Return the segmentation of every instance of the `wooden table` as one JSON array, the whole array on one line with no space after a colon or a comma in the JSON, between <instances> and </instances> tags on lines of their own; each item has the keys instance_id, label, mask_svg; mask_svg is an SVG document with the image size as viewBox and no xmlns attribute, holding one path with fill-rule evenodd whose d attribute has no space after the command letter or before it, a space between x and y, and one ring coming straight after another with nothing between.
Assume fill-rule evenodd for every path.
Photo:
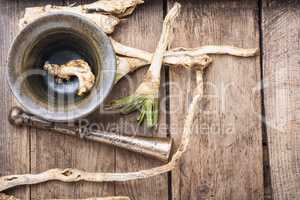
<instances>
[{"instance_id":1,"label":"wooden table","mask_svg":"<svg viewBox=\"0 0 300 200\"><path fill-rule=\"evenodd\" d=\"M238 58L227 56L213 56L214 61L205 74L205 99L201 107L202 112L195 122L194 135L189 149L182 160L179 167L171 173L143 180L120 183L66 183L52 182L13 189L7 192L25 199L68 198L84 198L94 196L126 195L138 200L197 199L272 199L300 199L300 40L300 1L261 0L229 1L216 0L206 1L181 1L183 6L181 15L176 25L176 33L172 47L195 47L208 44L225 45L233 45L246 48L259 47L262 55L252 58ZM10 90L5 77L5 67L9 47L18 31L18 21L23 14L25 7L41 5L52 2L58 5L65 5L75 2L70 0L42 1L0 0L0 54L1 76L0 167L0 175L20 173L36 173L51 168L64 168L71 167L91 171L118 172L134 171L160 165L163 163L122 150L44 131L27 128L15 128L8 123L7 116L10 108L17 103ZM181 68L165 68L163 72L163 82L160 121L160 129L156 132L150 132L136 126L135 113L126 118L120 115L101 115L97 111L89 119L102 125L101 129L123 132L129 134L142 134L173 137L177 145L180 141L183 123L195 84L195 73ZM113 37L125 44L154 52L160 34L163 17L172 4L174 0L149 0L137 9L134 14L121 24ZM134 88L128 91L129 83L123 79L114 89L110 99L132 93ZM146 69L142 69L132 75L135 86L140 82ZM83 4L89 1L81 0Z\"/></svg>"}]
</instances>

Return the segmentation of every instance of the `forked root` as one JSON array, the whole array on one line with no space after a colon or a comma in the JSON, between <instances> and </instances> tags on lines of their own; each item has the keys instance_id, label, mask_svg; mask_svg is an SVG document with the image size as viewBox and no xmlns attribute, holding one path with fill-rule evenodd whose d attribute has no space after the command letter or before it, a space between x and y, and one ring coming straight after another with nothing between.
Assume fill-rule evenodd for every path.
<instances>
[{"instance_id":1,"label":"forked root","mask_svg":"<svg viewBox=\"0 0 300 200\"><path fill-rule=\"evenodd\" d=\"M259 51L258 48L250 48L248 49L231 46L225 45L207 45L195 48L191 48L179 47L166 51L164 55L164 59L168 58L169 59L170 59L177 56L184 56L184 55L192 57L200 55L211 54L230 55L240 57L250 57L258 55ZM147 61L151 61L153 54L146 51L131 47L125 45L118 42L112 38L111 37L111 41L114 48L115 52L119 55L135 58L139 58L139 59Z\"/></svg>"},{"instance_id":2,"label":"forked root","mask_svg":"<svg viewBox=\"0 0 300 200\"><path fill-rule=\"evenodd\" d=\"M210 64L212 63L212 59L208 55L204 54L192 56L188 54L181 54L183 55L174 56L170 56L168 57L164 56L163 61L163 63L169 66L176 67L182 67L186 68L190 70L202 70ZM143 59L143 55L137 53L135 57L127 57L122 55L118 55L117 58L117 73L115 81L115 83L117 82L123 77L129 73L147 65L150 65L152 54L147 52L146 53L149 54L149 60L147 60ZM142 50L137 50L140 51Z\"/></svg>"},{"instance_id":3,"label":"forked root","mask_svg":"<svg viewBox=\"0 0 300 200\"><path fill-rule=\"evenodd\" d=\"M230 46L220 46L208 45L197 48L185 48L181 47L167 51L164 55L163 59L163 63L169 66L175 67L176 66L180 67L184 67L191 70L199 70L201 71L210 64L212 63L212 59L208 55L213 54L228 55L240 57L250 57L255 56L259 53L257 48L247 49ZM150 64L153 54L146 51L126 46L116 41L111 38L112 43L119 60L117 70L117 75L116 82L121 79L125 75L138 69L142 67Z\"/></svg>"}]
</instances>

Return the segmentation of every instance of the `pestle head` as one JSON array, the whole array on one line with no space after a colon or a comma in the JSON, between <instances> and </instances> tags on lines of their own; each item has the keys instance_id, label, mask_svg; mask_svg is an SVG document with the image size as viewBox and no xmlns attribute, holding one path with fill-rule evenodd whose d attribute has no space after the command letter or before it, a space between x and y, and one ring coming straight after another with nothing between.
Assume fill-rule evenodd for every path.
<instances>
[{"instance_id":1,"label":"pestle head","mask_svg":"<svg viewBox=\"0 0 300 200\"><path fill-rule=\"evenodd\" d=\"M14 125L19 126L23 125L24 120L23 119L22 114L25 112L19 107L13 107L10 112L8 118L9 122Z\"/></svg>"}]
</instances>

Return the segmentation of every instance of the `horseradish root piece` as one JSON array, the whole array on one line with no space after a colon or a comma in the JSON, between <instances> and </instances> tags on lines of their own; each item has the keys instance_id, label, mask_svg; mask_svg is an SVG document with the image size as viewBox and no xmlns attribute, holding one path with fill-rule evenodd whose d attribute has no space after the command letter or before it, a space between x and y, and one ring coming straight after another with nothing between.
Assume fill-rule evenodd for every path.
<instances>
[{"instance_id":1,"label":"horseradish root piece","mask_svg":"<svg viewBox=\"0 0 300 200\"><path fill-rule=\"evenodd\" d=\"M164 20L163 24L162 33L158 45L154 54L152 58L151 64L145 76L143 82L139 86L133 95L116 100L112 101L108 108L113 109L119 109L123 114L127 114L133 111L138 110L140 113L137 119L139 124L146 120L146 124L148 128L157 127L159 112L159 98L160 78L161 70L163 59L164 54L169 44L173 29L173 26L175 19L179 14L181 5L179 3L175 3L172 9L168 13Z\"/></svg>"},{"instance_id":2,"label":"horseradish root piece","mask_svg":"<svg viewBox=\"0 0 300 200\"><path fill-rule=\"evenodd\" d=\"M29 7L25 9L25 13L23 18L19 20L19 24L20 28L23 28L35 20L47 14L53 13L59 11L65 11L74 13L79 14L91 20L99 26L105 33L109 34L113 32L115 28L115 27L120 21L120 19L112 15L109 15L101 13L85 13L82 9L81 7L75 7L59 6L47 5L43 7Z\"/></svg>"},{"instance_id":3,"label":"horseradish root piece","mask_svg":"<svg viewBox=\"0 0 300 200\"><path fill-rule=\"evenodd\" d=\"M91 70L91 69L88 63L83 60L79 59L78 60L74 60L70 61L67 63L62 65L52 64L46 63L43 68L48 71L48 73L52 74L58 78L68 80L72 77L70 76L75 76L78 78L79 82L79 87L77 93L80 97L81 96L85 93L89 92L92 88L95 82L95 77Z\"/></svg>"},{"instance_id":4,"label":"horseradish root piece","mask_svg":"<svg viewBox=\"0 0 300 200\"><path fill-rule=\"evenodd\" d=\"M111 38L111 41L115 50L118 55L117 57L118 61L117 70L117 74L115 82L118 82L121 78L127 74L136 70L143 66L150 65L152 60L153 54L146 51L126 46L118 42ZM165 53L163 60L163 64L165 64L173 67L175 66L184 67L188 69L201 70L210 64L211 64L212 60L208 55L204 54L193 54L193 55L188 52L182 51L182 53L177 55L172 55L166 56L168 52Z\"/></svg>"},{"instance_id":5,"label":"horseradish root piece","mask_svg":"<svg viewBox=\"0 0 300 200\"><path fill-rule=\"evenodd\" d=\"M89 12L103 12L111 14L119 18L122 18L131 14L139 4L143 4L145 2L142 0L100 0L93 3L84 5L82 6L84 11Z\"/></svg>"},{"instance_id":6,"label":"horseradish root piece","mask_svg":"<svg viewBox=\"0 0 300 200\"><path fill-rule=\"evenodd\" d=\"M184 67L191 70L202 70L214 61L208 55L213 54L228 55L240 57L249 57L256 56L259 52L257 48L248 49L231 46L223 46L207 45L196 48L187 48L181 47L169 50L165 52L163 59L163 64L174 67L178 66L180 67ZM117 77L116 82L128 73L136 70L142 67L150 64L153 54L149 52L131 47L125 45L118 42L111 38L112 44L116 53L120 59L120 63L117 67Z\"/></svg>"},{"instance_id":7,"label":"horseradish root piece","mask_svg":"<svg viewBox=\"0 0 300 200\"><path fill-rule=\"evenodd\" d=\"M251 57L255 56L259 54L259 52L258 48L241 48L233 46L223 45L206 45L201 47L191 48L179 47L166 51L164 55L164 63L168 64L165 60L167 58L171 58L179 56L188 56L192 58L198 56L208 54L208 55L213 54L228 55L240 57ZM127 46L116 41L112 38L110 38L115 51L118 55L123 56L131 57L141 59L147 61L151 61L153 54L146 51L131 47Z\"/></svg>"},{"instance_id":8,"label":"horseradish root piece","mask_svg":"<svg viewBox=\"0 0 300 200\"><path fill-rule=\"evenodd\" d=\"M186 54L192 55L192 56L204 54L223 54L235 56L240 57L250 57L258 55L259 51L257 48L248 49L231 46L225 45L219 45L221 46L213 45L205 45L207 46L203 46L195 48L191 48L179 47L171 50L166 53L165 57L171 56L182 55L183 53Z\"/></svg>"},{"instance_id":9,"label":"horseradish root piece","mask_svg":"<svg viewBox=\"0 0 300 200\"><path fill-rule=\"evenodd\" d=\"M93 3L84 5L74 6L62 6L48 5L40 7L29 7L25 9L25 13L22 19L20 19L19 24L20 28L23 28L30 23L39 18L47 14L59 11L65 11L74 13L79 14L88 18L97 24L105 33L109 34L113 32L116 25L120 23L120 19L131 14L135 10L136 6L143 3L143 0L100 0Z\"/></svg>"},{"instance_id":10,"label":"horseradish root piece","mask_svg":"<svg viewBox=\"0 0 300 200\"><path fill-rule=\"evenodd\" d=\"M184 55L180 55L164 57L163 63L169 66L176 67L184 67L191 70L202 70L210 64L212 63L212 58L207 55L198 55L194 56L186 55L182 54ZM136 58L120 56L117 56L118 63L117 64L117 72L115 80L116 84L121 78L125 76L129 73L134 71L144 66L152 64L149 62L151 61L147 61L140 58Z\"/></svg>"}]
</instances>

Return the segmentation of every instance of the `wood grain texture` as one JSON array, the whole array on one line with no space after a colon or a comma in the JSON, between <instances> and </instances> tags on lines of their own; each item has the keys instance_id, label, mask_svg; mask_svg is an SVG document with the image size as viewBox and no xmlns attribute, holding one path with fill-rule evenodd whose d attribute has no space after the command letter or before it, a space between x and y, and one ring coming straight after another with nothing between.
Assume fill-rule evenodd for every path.
<instances>
[{"instance_id":1,"label":"wood grain texture","mask_svg":"<svg viewBox=\"0 0 300 200\"><path fill-rule=\"evenodd\" d=\"M28 129L24 128L19 129L12 126L8 123L7 117L11 107L17 104L11 92L8 84L5 78L6 65L7 63L8 50L13 40L17 33L17 28L19 13L21 6L18 1L8 1L0 0L0 48L0 77L1 75L0 83L1 87L0 108L1 112L0 117L0 176L18 173L28 173L30 170L30 157L29 152L30 138ZM30 198L30 192L29 187L23 187L7 192L25 200Z\"/></svg>"},{"instance_id":2,"label":"wood grain texture","mask_svg":"<svg viewBox=\"0 0 300 200\"><path fill-rule=\"evenodd\" d=\"M195 132L190 149L185 155L179 168L172 173L172 199L263 199L261 122L260 69L259 58L238 58L227 56L213 56L214 64L207 69L205 91L206 97L202 107L202 114L195 122ZM265 110L271 173L272 190L274 199L298 199L300 195L300 139L299 135L300 103L299 88L300 38L300 1L266 0L262 3L263 57L263 77ZM0 51L1 97L0 171L0 175L33 172L40 172L53 167L73 167L90 171L123 172L149 168L162 163L132 153L96 143L39 130L13 127L8 124L7 115L10 108L17 103L13 97L4 78L6 60L9 47L18 30L18 19L23 13L25 7L53 3L57 5L92 2L95 0L60 0L36 1L0 0ZM175 36L173 46L195 47L206 44L231 45L248 48L259 47L257 1L189 0L179 2L183 5ZM168 199L168 178L166 174L151 179L119 183L62 183L54 182L28 187L19 187L8 192L22 199L67 198L85 198L91 196L127 195L134 199ZM159 39L163 17L163 2L159 0L146 0L144 5L139 6L132 16L128 17L117 29L113 37L125 44L153 52ZM180 68L175 69L170 69L170 132L178 145L181 136L183 121L195 83L195 73ZM136 113L126 116L109 113L104 115L101 108L91 115L88 120L95 123L96 128L124 133L130 135L138 134L142 135L166 137L166 86L161 88L161 106L160 127L158 131L150 131L136 125ZM131 94L142 80L146 67L126 78L116 85L108 100ZM168 0L168 9L173 5L174 0Z\"/></svg>"},{"instance_id":3,"label":"wood grain texture","mask_svg":"<svg viewBox=\"0 0 300 200\"><path fill-rule=\"evenodd\" d=\"M239 58L228 56L212 56L214 61L205 74L205 98L200 116L195 122L194 135L189 150L181 161L181 165L172 174L172 198L177 200L198 199L263 199L262 143L261 139L262 135L260 118L261 114L261 99L260 90L255 88L260 85L260 68L259 57L253 58ZM233 45L246 48L259 47L259 35L257 15L257 5L255 1L225 1L221 0L205 1L198 1L182 1L182 13L175 32L175 39L172 47L184 46L189 47L194 47L211 44L220 45ZM179 144L183 120L186 113L195 84L195 73L173 68L170 71L170 120L171 134ZM169 1L168 8L172 5L174 1Z\"/></svg>"},{"instance_id":4,"label":"wood grain texture","mask_svg":"<svg viewBox=\"0 0 300 200\"><path fill-rule=\"evenodd\" d=\"M118 28L113 36L116 40L128 45L152 52L154 52L161 34L163 18L163 2L160 0L147 0L144 5L142 5ZM155 200L168 199L168 182L167 175L163 174L149 179L144 180L132 181L124 183L116 183L116 195L128 196L134 200ZM167 132L165 107L166 103L165 99L164 74L163 70L162 77L160 112L159 129L156 131L152 131L148 130L144 127L138 127L136 120L137 114L135 113L125 117L120 115L117 123L123 127L121 132L127 134L144 135L148 136L165 137ZM116 171L123 172L136 171L142 169L146 169L163 164L161 162L128 152L121 150L116 150ZM148 68L144 68L135 72L117 84L113 92L114 97L127 95L133 93L143 78Z\"/></svg>"},{"instance_id":5,"label":"wood grain texture","mask_svg":"<svg viewBox=\"0 0 300 200\"><path fill-rule=\"evenodd\" d=\"M266 123L268 139L272 188L274 199L300 199L300 138L299 134L300 130L300 81L299 77L300 71L300 1L273 1L269 0L263 2L262 13L263 23L262 23L264 43L263 41L264 57L263 71L264 79L264 97L266 117Z\"/></svg>"},{"instance_id":6,"label":"wood grain texture","mask_svg":"<svg viewBox=\"0 0 300 200\"><path fill-rule=\"evenodd\" d=\"M32 172L41 172L51 168L76 168L93 172L99 171L108 172L113 172L115 165L115 154L114 149L109 146L100 144L95 142L85 141L72 137L60 135L49 131L37 130L36 134L32 133L31 144L31 164ZM103 197L108 196L114 196L114 183L89 183L85 182L73 183L50 182L48 183L42 184L31 187L31 199L40 200L38 199L61 198L85 198L93 196ZM22 3L25 7L32 6L45 5L51 3L55 5L67 5L76 2L80 4L80 1L62 1L58 0L56 1L31 1ZM93 115L85 120L92 121L101 121L104 126L110 122L97 115Z\"/></svg>"}]
</instances>

